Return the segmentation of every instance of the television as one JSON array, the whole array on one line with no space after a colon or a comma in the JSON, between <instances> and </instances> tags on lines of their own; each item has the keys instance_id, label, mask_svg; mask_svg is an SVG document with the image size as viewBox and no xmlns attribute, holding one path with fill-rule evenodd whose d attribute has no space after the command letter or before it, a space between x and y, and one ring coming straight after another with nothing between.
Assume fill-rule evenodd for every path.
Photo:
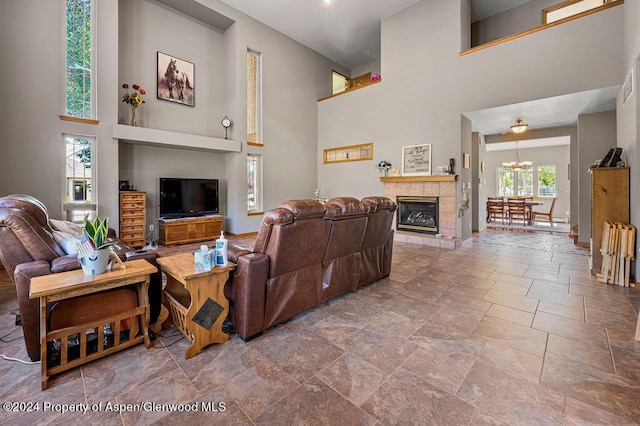
<instances>
[{"instance_id":1,"label":"television","mask_svg":"<svg viewBox=\"0 0 640 426\"><path fill-rule=\"evenodd\" d=\"M219 187L217 179L198 179L176 178L160 178L159 214L160 218L178 218L185 217L202 216L219 213Z\"/></svg>"}]
</instances>

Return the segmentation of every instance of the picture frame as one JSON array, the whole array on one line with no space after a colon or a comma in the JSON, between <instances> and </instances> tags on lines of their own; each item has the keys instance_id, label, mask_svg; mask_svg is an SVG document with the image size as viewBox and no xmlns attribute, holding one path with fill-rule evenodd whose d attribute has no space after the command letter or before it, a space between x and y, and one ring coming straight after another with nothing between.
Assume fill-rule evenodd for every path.
<instances>
[{"instance_id":1,"label":"picture frame","mask_svg":"<svg viewBox=\"0 0 640 426\"><path fill-rule=\"evenodd\" d=\"M408 176L431 175L431 144L419 144L421 145L402 146L402 176Z\"/></svg>"},{"instance_id":2,"label":"picture frame","mask_svg":"<svg viewBox=\"0 0 640 426\"><path fill-rule=\"evenodd\" d=\"M195 104L195 67L193 63L184 60L158 51L157 54L157 98L163 100L193 107Z\"/></svg>"}]
</instances>

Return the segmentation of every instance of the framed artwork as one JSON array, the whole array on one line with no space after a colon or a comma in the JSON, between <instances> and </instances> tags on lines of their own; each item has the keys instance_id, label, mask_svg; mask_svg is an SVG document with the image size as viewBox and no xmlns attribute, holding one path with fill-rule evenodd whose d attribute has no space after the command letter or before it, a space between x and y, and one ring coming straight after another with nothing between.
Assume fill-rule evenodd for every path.
<instances>
[{"instance_id":1,"label":"framed artwork","mask_svg":"<svg viewBox=\"0 0 640 426\"><path fill-rule=\"evenodd\" d=\"M421 144L423 145L402 146L402 176L421 175L431 175L431 144Z\"/></svg>"},{"instance_id":2,"label":"framed artwork","mask_svg":"<svg viewBox=\"0 0 640 426\"><path fill-rule=\"evenodd\" d=\"M470 154L466 153L464 153L463 156L463 168L468 169L471 167L471 158Z\"/></svg>"},{"instance_id":3,"label":"framed artwork","mask_svg":"<svg viewBox=\"0 0 640 426\"><path fill-rule=\"evenodd\" d=\"M177 103L189 106L194 106L195 102L195 87L194 64L161 52L157 52L157 98L159 99Z\"/></svg>"}]
</instances>

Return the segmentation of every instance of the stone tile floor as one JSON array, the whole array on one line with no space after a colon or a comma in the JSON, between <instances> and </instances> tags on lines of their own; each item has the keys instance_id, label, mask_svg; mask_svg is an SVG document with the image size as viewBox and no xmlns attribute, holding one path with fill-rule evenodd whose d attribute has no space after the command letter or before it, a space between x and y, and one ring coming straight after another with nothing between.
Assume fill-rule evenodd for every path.
<instances>
[{"instance_id":1,"label":"stone tile floor","mask_svg":"<svg viewBox=\"0 0 640 426\"><path fill-rule=\"evenodd\" d=\"M458 250L453 251L396 242L391 277L309 311L247 343L234 336L226 344L209 346L189 361L182 357L188 343L170 327L150 350L140 345L54 377L47 392L40 392L40 364L27 365L0 359L0 401L40 403L40 412L0 412L0 425L63 424L138 425L153 424L228 424L267 425L364 424L369 425L422 424L445 425L488 424L531 425L640 424L640 343L633 339L640 298L640 291L600 284L588 272L587 252L574 246L566 235L517 233L485 231ZM4 272L0 280L0 354L27 360L19 328L14 327L15 289ZM90 405L87 413L43 411L44 404ZM164 403L199 409L191 412L174 412ZM144 403L147 410L112 410Z\"/></svg>"}]
</instances>

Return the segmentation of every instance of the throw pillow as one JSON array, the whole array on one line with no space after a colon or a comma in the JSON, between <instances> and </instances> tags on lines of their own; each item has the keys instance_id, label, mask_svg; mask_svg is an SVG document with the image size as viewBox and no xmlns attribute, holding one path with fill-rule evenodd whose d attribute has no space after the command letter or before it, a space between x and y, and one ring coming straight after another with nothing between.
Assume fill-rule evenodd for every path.
<instances>
[{"instance_id":1,"label":"throw pillow","mask_svg":"<svg viewBox=\"0 0 640 426\"><path fill-rule=\"evenodd\" d=\"M67 255L78 255L78 250L77 245L81 242L81 238L78 237L70 233L56 230L53 231L53 236L56 242L63 250Z\"/></svg>"},{"instance_id":2,"label":"throw pillow","mask_svg":"<svg viewBox=\"0 0 640 426\"><path fill-rule=\"evenodd\" d=\"M72 222L64 221L60 220L50 219L51 226L54 230L63 232L64 233L70 234L80 239L83 235L83 226Z\"/></svg>"}]
</instances>

